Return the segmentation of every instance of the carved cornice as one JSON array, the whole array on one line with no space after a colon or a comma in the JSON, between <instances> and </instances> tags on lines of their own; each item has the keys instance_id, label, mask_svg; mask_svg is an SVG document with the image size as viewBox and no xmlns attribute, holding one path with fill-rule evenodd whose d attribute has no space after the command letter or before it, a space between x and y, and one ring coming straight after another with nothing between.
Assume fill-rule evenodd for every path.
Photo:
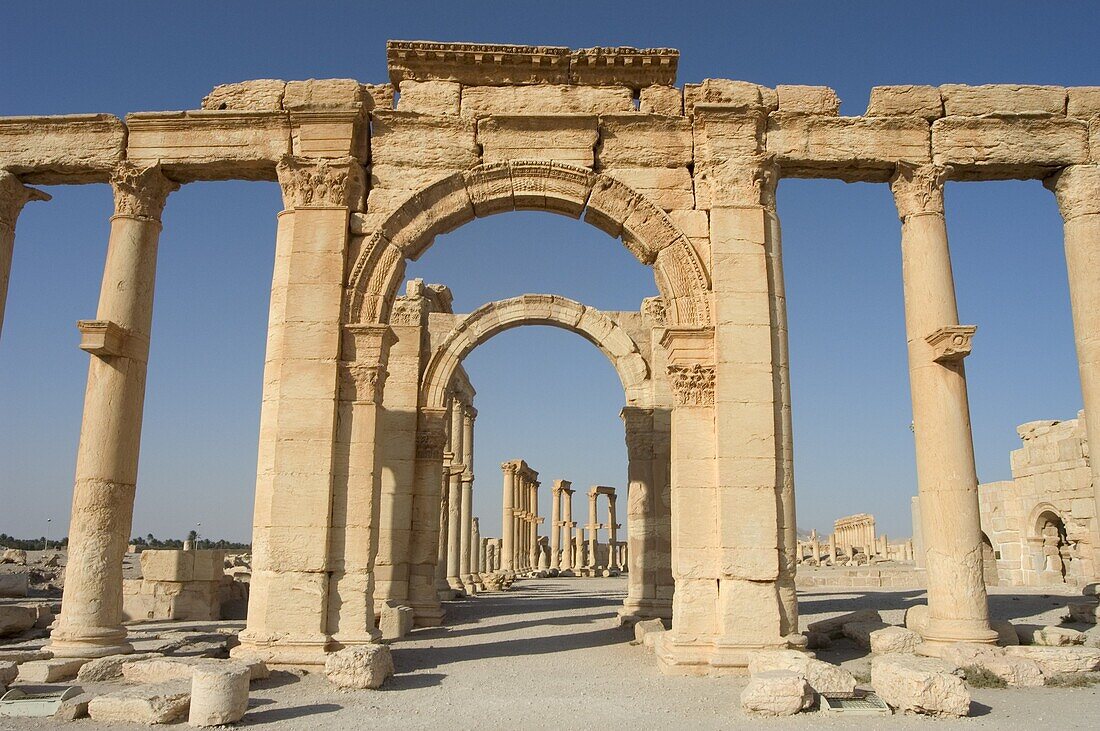
<instances>
[{"instance_id":1,"label":"carved cornice","mask_svg":"<svg viewBox=\"0 0 1100 731\"><path fill-rule=\"evenodd\" d=\"M973 326L956 325L941 328L924 338L933 349L933 361L940 363L947 363L958 362L970 354L972 347L972 340L977 328Z\"/></svg>"},{"instance_id":2,"label":"carved cornice","mask_svg":"<svg viewBox=\"0 0 1100 731\"><path fill-rule=\"evenodd\" d=\"M1055 194L1060 211L1065 222L1082 215L1100 215L1100 165L1075 165L1063 169L1044 181L1044 185Z\"/></svg>"},{"instance_id":3,"label":"carved cornice","mask_svg":"<svg viewBox=\"0 0 1100 731\"><path fill-rule=\"evenodd\" d=\"M148 167L140 167L129 161L123 161L115 169L109 178L114 192L115 215L128 216L159 221L168 195L179 188L179 184L164 176L159 163Z\"/></svg>"},{"instance_id":4,"label":"carved cornice","mask_svg":"<svg viewBox=\"0 0 1100 731\"><path fill-rule=\"evenodd\" d=\"M365 172L363 166L353 157L330 159L305 158L286 154L275 167L282 190L285 209L292 209L314 207L341 207L356 208L365 191Z\"/></svg>"},{"instance_id":5,"label":"carved cornice","mask_svg":"<svg viewBox=\"0 0 1100 731\"><path fill-rule=\"evenodd\" d=\"M46 201L51 199L50 195L42 191L25 186L17 176L0 168L0 225L6 224L13 228L16 220L24 205L31 200Z\"/></svg>"},{"instance_id":6,"label":"carved cornice","mask_svg":"<svg viewBox=\"0 0 1100 731\"><path fill-rule=\"evenodd\" d=\"M890 184L899 216L903 220L910 215L926 213L935 213L942 214L944 210L944 199L943 194L944 184L952 171L952 167L929 164L918 165L906 162L899 162L891 179Z\"/></svg>"},{"instance_id":7,"label":"carved cornice","mask_svg":"<svg viewBox=\"0 0 1100 731\"><path fill-rule=\"evenodd\" d=\"M341 382L341 397L346 400L357 402L377 404L381 402L384 384L387 373L385 368L377 364L369 365L345 362L341 366L340 370Z\"/></svg>"},{"instance_id":8,"label":"carved cornice","mask_svg":"<svg viewBox=\"0 0 1100 731\"><path fill-rule=\"evenodd\" d=\"M715 370L714 366L698 364L690 365L668 365L668 371L670 382L677 406L713 406L714 402L715 380Z\"/></svg>"}]
</instances>

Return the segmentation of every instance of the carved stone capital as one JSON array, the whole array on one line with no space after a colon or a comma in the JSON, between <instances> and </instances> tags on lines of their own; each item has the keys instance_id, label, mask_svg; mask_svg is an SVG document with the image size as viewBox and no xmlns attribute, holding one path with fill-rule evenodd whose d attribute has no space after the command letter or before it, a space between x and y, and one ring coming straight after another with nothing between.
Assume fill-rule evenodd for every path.
<instances>
[{"instance_id":1,"label":"carved stone capital","mask_svg":"<svg viewBox=\"0 0 1100 731\"><path fill-rule=\"evenodd\" d=\"M315 207L340 207L357 208L365 192L365 172L363 166L353 157L330 159L317 159L285 155L275 167L283 193L284 207L288 209Z\"/></svg>"},{"instance_id":2,"label":"carved stone capital","mask_svg":"<svg viewBox=\"0 0 1100 731\"><path fill-rule=\"evenodd\" d=\"M667 323L667 307L663 298L659 296L644 298L642 305L642 312L652 321L654 325L663 326Z\"/></svg>"},{"instance_id":3,"label":"carved stone capital","mask_svg":"<svg viewBox=\"0 0 1100 731\"><path fill-rule=\"evenodd\" d=\"M699 364L690 365L668 365L668 371L670 382L677 406L713 406L714 402L715 382L715 366Z\"/></svg>"},{"instance_id":4,"label":"carved stone capital","mask_svg":"<svg viewBox=\"0 0 1100 731\"><path fill-rule=\"evenodd\" d=\"M779 168L773 154L758 154L750 157L732 159L708 165L709 173L712 178L711 189L721 191L720 199L712 194L711 206L761 206L772 211L776 211L776 191L779 178Z\"/></svg>"},{"instance_id":5,"label":"carved stone capital","mask_svg":"<svg viewBox=\"0 0 1100 731\"><path fill-rule=\"evenodd\" d=\"M941 363L948 363L960 361L971 353L972 341L977 328L973 326L956 325L941 328L930 334L925 339L933 349L933 361Z\"/></svg>"},{"instance_id":6,"label":"carved stone capital","mask_svg":"<svg viewBox=\"0 0 1100 731\"><path fill-rule=\"evenodd\" d=\"M1078 216L1100 214L1100 165L1075 165L1063 169L1045 180L1044 185L1055 194L1060 211L1064 221L1068 221Z\"/></svg>"},{"instance_id":7,"label":"carved stone capital","mask_svg":"<svg viewBox=\"0 0 1100 731\"><path fill-rule=\"evenodd\" d=\"M115 215L131 216L159 221L168 195L179 188L179 184L167 178L163 173L159 164L142 168L129 161L123 161L115 169L109 178L114 192Z\"/></svg>"},{"instance_id":8,"label":"carved stone capital","mask_svg":"<svg viewBox=\"0 0 1100 731\"><path fill-rule=\"evenodd\" d=\"M899 215L902 220L911 215L923 213L944 213L944 199L943 194L944 184L952 171L951 167L928 164L919 165L906 162L898 162L890 183Z\"/></svg>"},{"instance_id":9,"label":"carved stone capital","mask_svg":"<svg viewBox=\"0 0 1100 731\"><path fill-rule=\"evenodd\" d=\"M519 469L518 465L514 462L501 462L501 468L503 473L508 474L515 474Z\"/></svg>"},{"instance_id":10,"label":"carved stone capital","mask_svg":"<svg viewBox=\"0 0 1100 731\"><path fill-rule=\"evenodd\" d=\"M17 176L0 168L0 225L7 225L14 228L15 222L24 205L32 200L47 201L51 199L50 195L42 191L25 186Z\"/></svg>"},{"instance_id":11,"label":"carved stone capital","mask_svg":"<svg viewBox=\"0 0 1100 731\"><path fill-rule=\"evenodd\" d=\"M444 451L448 443L446 428L446 410L438 409L421 409L416 436L416 459L429 459L442 462Z\"/></svg>"},{"instance_id":12,"label":"carved stone capital","mask_svg":"<svg viewBox=\"0 0 1100 731\"><path fill-rule=\"evenodd\" d=\"M341 399L350 401L376 404L381 403L384 384L387 373L385 368L376 364L368 365L349 362L341 363L340 373L341 381Z\"/></svg>"}]
</instances>

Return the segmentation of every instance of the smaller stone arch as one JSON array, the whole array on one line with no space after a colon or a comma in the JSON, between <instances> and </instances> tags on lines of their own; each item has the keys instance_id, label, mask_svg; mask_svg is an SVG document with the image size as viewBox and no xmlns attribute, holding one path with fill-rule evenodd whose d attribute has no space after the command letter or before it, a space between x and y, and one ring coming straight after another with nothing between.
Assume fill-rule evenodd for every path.
<instances>
[{"instance_id":1,"label":"smaller stone arch","mask_svg":"<svg viewBox=\"0 0 1100 731\"><path fill-rule=\"evenodd\" d=\"M1034 507L1028 522L1026 526L1029 538L1036 539L1041 539L1043 535L1043 529L1048 519L1055 524L1064 539L1066 535L1066 526L1060 510L1054 505L1048 502L1043 502Z\"/></svg>"},{"instance_id":2,"label":"smaller stone arch","mask_svg":"<svg viewBox=\"0 0 1100 731\"><path fill-rule=\"evenodd\" d=\"M427 408L444 408L448 386L458 366L467 354L480 344L503 331L526 325L548 325L574 332L595 345L611 362L622 383L628 406L643 402L648 392L651 370L637 345L624 329L605 313L564 297L545 294L526 294L515 298L488 303L464 318L448 333L434 350L421 382L421 406Z\"/></svg>"}]
</instances>

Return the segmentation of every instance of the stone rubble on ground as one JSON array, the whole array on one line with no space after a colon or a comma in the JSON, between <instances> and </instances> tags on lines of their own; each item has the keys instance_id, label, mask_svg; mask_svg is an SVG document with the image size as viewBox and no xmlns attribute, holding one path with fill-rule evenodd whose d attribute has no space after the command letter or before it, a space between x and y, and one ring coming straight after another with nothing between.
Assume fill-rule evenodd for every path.
<instances>
[{"instance_id":1,"label":"stone rubble on ground","mask_svg":"<svg viewBox=\"0 0 1100 731\"><path fill-rule=\"evenodd\" d=\"M965 716L969 714L970 695L965 683L961 678L953 674L951 666L939 659L903 654L876 655L872 660L871 683L878 696L894 709L931 715L954 716Z\"/></svg>"},{"instance_id":2,"label":"stone rubble on ground","mask_svg":"<svg viewBox=\"0 0 1100 731\"><path fill-rule=\"evenodd\" d=\"M795 714L812 706L815 699L814 693L807 681L797 673L790 670L776 669L761 672L753 675L740 695L740 706L743 711L750 714L768 716L785 716Z\"/></svg>"},{"instance_id":3,"label":"stone rubble on ground","mask_svg":"<svg viewBox=\"0 0 1100 731\"><path fill-rule=\"evenodd\" d=\"M330 682L341 688L360 689L379 689L386 679L395 673L390 649L388 645L379 644L349 647L327 655L325 666L325 672Z\"/></svg>"}]
</instances>

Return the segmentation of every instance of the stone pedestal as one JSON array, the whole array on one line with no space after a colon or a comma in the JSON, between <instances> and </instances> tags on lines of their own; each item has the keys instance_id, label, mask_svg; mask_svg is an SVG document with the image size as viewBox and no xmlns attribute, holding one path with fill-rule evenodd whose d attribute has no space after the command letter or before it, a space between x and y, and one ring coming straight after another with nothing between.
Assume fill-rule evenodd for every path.
<instances>
[{"instance_id":1,"label":"stone pedestal","mask_svg":"<svg viewBox=\"0 0 1100 731\"><path fill-rule=\"evenodd\" d=\"M91 354L78 452L69 537L69 549L61 617L51 636L50 649L56 657L95 657L130 652L122 622L122 563L129 541L137 474L161 212L169 193L179 187L154 167L142 169L123 162L112 176L115 206L96 320L79 322L82 348Z\"/></svg>"}]
</instances>

